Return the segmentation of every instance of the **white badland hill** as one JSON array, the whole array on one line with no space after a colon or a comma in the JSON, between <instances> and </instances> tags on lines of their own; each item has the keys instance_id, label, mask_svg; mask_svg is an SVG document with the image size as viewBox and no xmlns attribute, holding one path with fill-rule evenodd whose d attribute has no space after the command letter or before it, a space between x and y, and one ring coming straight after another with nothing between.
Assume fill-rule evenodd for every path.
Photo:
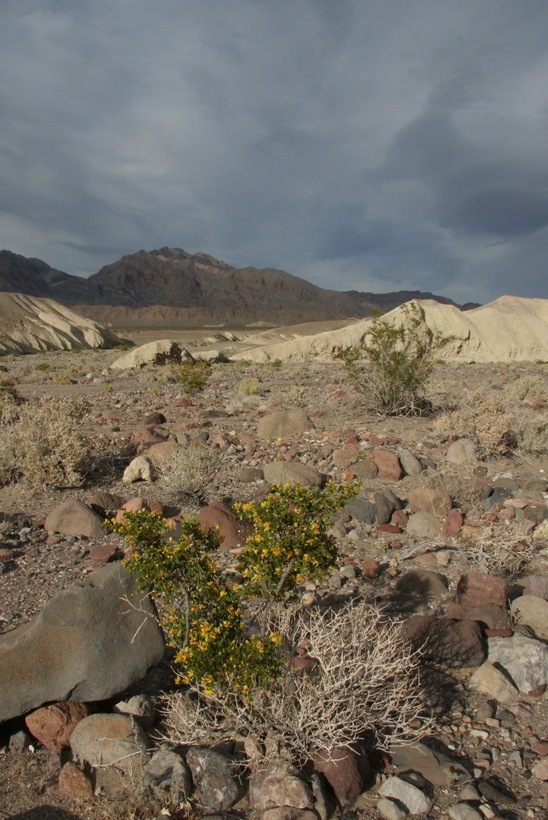
<instances>
[{"instance_id":1,"label":"white badland hill","mask_svg":"<svg viewBox=\"0 0 548 820\"><path fill-rule=\"evenodd\" d=\"M423 320L434 332L440 330L444 335L454 337L454 341L441 351L441 356L446 359L478 362L548 361L548 300L503 296L493 302L473 310L464 312L453 306L441 304L432 300L417 301ZM274 360L331 360L339 349L358 345L366 335L370 319L352 322L343 328L274 344L266 344L234 354L232 359L245 359L258 362ZM405 312L401 306L382 317L397 324L405 323Z\"/></svg>"},{"instance_id":2,"label":"white badland hill","mask_svg":"<svg viewBox=\"0 0 548 820\"><path fill-rule=\"evenodd\" d=\"M54 300L9 292L0 292L0 355L8 353L23 354L60 349L67 350L74 348L108 348L119 344L123 341L109 330L90 320L80 316Z\"/></svg>"}]
</instances>

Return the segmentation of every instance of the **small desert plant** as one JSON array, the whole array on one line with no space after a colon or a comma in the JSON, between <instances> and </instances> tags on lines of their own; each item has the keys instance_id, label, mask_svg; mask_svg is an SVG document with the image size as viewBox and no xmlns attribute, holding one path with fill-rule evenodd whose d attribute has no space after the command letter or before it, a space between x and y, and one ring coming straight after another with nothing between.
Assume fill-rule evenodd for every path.
<instances>
[{"instance_id":1,"label":"small desert plant","mask_svg":"<svg viewBox=\"0 0 548 820\"><path fill-rule=\"evenodd\" d=\"M548 381L543 375L533 375L520 377L506 388L506 392L509 397L522 401L525 399L529 399L540 402L548 402Z\"/></svg>"},{"instance_id":2,"label":"small desert plant","mask_svg":"<svg viewBox=\"0 0 548 820\"><path fill-rule=\"evenodd\" d=\"M283 364L283 363L280 359L276 358L270 362L271 367L276 368L281 368Z\"/></svg>"},{"instance_id":3,"label":"small desert plant","mask_svg":"<svg viewBox=\"0 0 548 820\"><path fill-rule=\"evenodd\" d=\"M167 493L173 501L181 501L186 497L191 497L200 501L204 496L208 486L211 484L222 465L223 457L219 450L206 446L191 446L185 447L179 447L161 461L157 468L159 478Z\"/></svg>"},{"instance_id":4,"label":"small desert plant","mask_svg":"<svg viewBox=\"0 0 548 820\"><path fill-rule=\"evenodd\" d=\"M243 379L242 379L238 386L238 393L243 396L260 396L264 394L265 390L263 383L258 379L254 377L248 377Z\"/></svg>"},{"instance_id":5,"label":"small desert plant","mask_svg":"<svg viewBox=\"0 0 548 820\"><path fill-rule=\"evenodd\" d=\"M173 374L176 380L180 385L183 392L189 395L193 395L202 391L205 387L211 373L211 366L208 361L200 360L194 361L187 361L173 368Z\"/></svg>"},{"instance_id":6,"label":"small desert plant","mask_svg":"<svg viewBox=\"0 0 548 820\"><path fill-rule=\"evenodd\" d=\"M434 430L448 438L454 436L468 436L475 440L480 457L487 458L506 455L517 449L530 453L544 453L548 447L548 424L545 415L538 414L534 409L512 402L501 391L474 390L476 391L464 391L457 409L439 416L434 422Z\"/></svg>"},{"instance_id":7,"label":"small desert plant","mask_svg":"<svg viewBox=\"0 0 548 820\"><path fill-rule=\"evenodd\" d=\"M304 671L290 669L266 688L254 690L250 698L241 698L235 693L204 698L200 692L174 694L167 698L167 741L174 743L197 744L225 737L253 738L255 749L264 749L264 741L275 744L296 763L303 763L313 758L329 759L341 755L341 750L372 734L380 745L387 746L402 739L415 739L425 732L428 721L417 721L424 711L424 700L419 675L420 653L414 651L403 636L399 624L387 621L379 610L361 601L333 609L278 609L272 617L275 628L290 652L305 651L310 667Z\"/></svg>"},{"instance_id":8,"label":"small desert plant","mask_svg":"<svg viewBox=\"0 0 548 820\"><path fill-rule=\"evenodd\" d=\"M513 521L485 528L477 540L469 544L466 549L467 556L484 572L496 575L509 575L523 571L539 548L539 539L535 540L531 532L531 526L529 522L517 522Z\"/></svg>"},{"instance_id":9,"label":"small desert plant","mask_svg":"<svg viewBox=\"0 0 548 820\"><path fill-rule=\"evenodd\" d=\"M4 378L0 382L0 424L10 424L16 420L18 416L21 400L18 394L15 386L12 381Z\"/></svg>"},{"instance_id":10,"label":"small desert plant","mask_svg":"<svg viewBox=\"0 0 548 820\"><path fill-rule=\"evenodd\" d=\"M45 362L41 362L35 366L35 370L43 372L48 371L51 369L51 365L49 363Z\"/></svg>"},{"instance_id":11,"label":"small desert plant","mask_svg":"<svg viewBox=\"0 0 548 820\"><path fill-rule=\"evenodd\" d=\"M86 406L84 402L66 398L44 397L21 406L17 422L13 426L15 441L15 451L18 470L33 488L40 489L56 486L71 486L81 484L90 463L90 444L88 438L83 434L81 424L86 412Z\"/></svg>"},{"instance_id":12,"label":"small desert plant","mask_svg":"<svg viewBox=\"0 0 548 820\"><path fill-rule=\"evenodd\" d=\"M382 415L392 416L403 415L420 415L432 409L425 395L425 388L436 363L437 355L452 339L438 331L434 332L426 325L422 311L416 302L403 306L403 324L396 324L375 316L359 346L339 350L338 355L342 360L353 382L371 403L372 409Z\"/></svg>"}]
</instances>

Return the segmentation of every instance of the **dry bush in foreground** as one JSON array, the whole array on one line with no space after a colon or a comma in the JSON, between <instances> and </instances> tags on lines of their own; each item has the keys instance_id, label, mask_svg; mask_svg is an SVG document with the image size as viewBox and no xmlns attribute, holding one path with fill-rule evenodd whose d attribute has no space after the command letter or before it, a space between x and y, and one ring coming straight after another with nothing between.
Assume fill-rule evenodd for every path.
<instances>
[{"instance_id":1,"label":"dry bush in foreground","mask_svg":"<svg viewBox=\"0 0 548 820\"><path fill-rule=\"evenodd\" d=\"M398 623L386 621L379 610L360 601L338 609L318 610L277 608L271 612L270 626L280 633L289 652L304 648L312 664L310 669L290 671L264 691L255 691L248 699L233 694L204 697L198 690L167 696L166 739L173 744L196 744L220 738L251 738L258 749L266 741L296 762L302 763L316 756L328 758L372 732L379 745L386 746L395 741L415 740L427 730L428 721L421 722L422 729L411 728L423 711L424 703L419 676L420 653L413 650L403 636Z\"/></svg>"},{"instance_id":2,"label":"dry bush in foreground","mask_svg":"<svg viewBox=\"0 0 548 820\"><path fill-rule=\"evenodd\" d=\"M467 556L478 565L482 572L498 575L507 575L522 572L542 545L539 539L532 537L530 522L507 522L506 524L485 528L478 539L467 546L466 551Z\"/></svg>"},{"instance_id":3,"label":"dry bush in foreground","mask_svg":"<svg viewBox=\"0 0 548 820\"><path fill-rule=\"evenodd\" d=\"M86 403L78 400L49 396L22 405L19 409L18 419L10 428L16 471L18 475L23 475L32 488L39 489L57 486L74 486L82 483L83 478L90 465L90 442L81 430L82 420L86 413Z\"/></svg>"}]
</instances>

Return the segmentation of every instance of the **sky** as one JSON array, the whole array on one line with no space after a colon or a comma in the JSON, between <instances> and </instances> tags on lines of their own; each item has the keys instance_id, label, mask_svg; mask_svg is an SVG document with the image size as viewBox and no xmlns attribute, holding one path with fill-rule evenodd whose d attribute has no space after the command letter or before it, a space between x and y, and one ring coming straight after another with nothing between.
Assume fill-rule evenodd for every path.
<instances>
[{"instance_id":1,"label":"sky","mask_svg":"<svg viewBox=\"0 0 548 820\"><path fill-rule=\"evenodd\" d=\"M537 0L0 0L0 248L40 259L68 273L86 276L126 254L168 246L205 252L232 265L280 268L325 288L379 292L407 289L429 291L463 302L488 302L503 294L548 298L548 2Z\"/></svg>"}]
</instances>

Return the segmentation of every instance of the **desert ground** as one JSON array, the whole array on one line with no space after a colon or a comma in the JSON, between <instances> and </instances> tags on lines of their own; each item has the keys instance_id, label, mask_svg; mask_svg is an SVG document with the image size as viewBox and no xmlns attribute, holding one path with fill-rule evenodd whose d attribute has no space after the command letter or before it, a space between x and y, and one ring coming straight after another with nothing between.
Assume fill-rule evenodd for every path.
<instances>
[{"instance_id":1,"label":"desert ground","mask_svg":"<svg viewBox=\"0 0 548 820\"><path fill-rule=\"evenodd\" d=\"M49 536L43 526L45 517L68 497L88 503L101 491L124 501L140 496L163 503L165 515L192 515L208 503L221 500L230 505L263 497L267 489L262 468L272 462L303 463L338 482L362 478L359 496L377 510L372 521L346 512L333 527L339 552L338 564L324 584L302 588L308 600L363 598L390 607L391 614L404 620L417 615L445 618L454 603L459 579L467 573L483 573L487 591L490 579L505 579L508 591L506 634L529 636L546 646L546 628L510 618L510 602L528 591L545 601L547 594L546 514L548 455L538 433L546 423L548 382L546 363L529 362L474 364L446 362L437 365L427 391L437 409L431 416L382 418L367 408L366 398L353 386L341 362L251 362L245 359L249 338L231 345L241 350L241 360L213 365L205 389L188 397L177 378L177 365L151 365L136 371L109 369L122 352L118 349L76 352L64 351L2 357L3 378L13 385L22 402L36 402L47 396L86 400L86 413L81 430L90 438L91 466L80 486L40 490L21 479L0 487L0 632L6 634L30 622L59 591L84 579L99 566L93 552L117 538L109 534L99 539L60 534ZM468 684L480 664L453 661L434 650L423 658L431 676L430 707L434 721L424 742L466 767L470 776L441 787L418 774L414 782L432 798L429 818L462 817L541 818L548 807L546 764L548 721L546 684L519 693L506 704ZM193 797L187 805L171 803L169 792L134 782L111 767L89 773L94 795L86 799L72 798L58 789L59 772L70 754L50 752L31 736L19 747L9 740L26 727L18 717L0 726L0 818L120 818L186 817L214 813ZM146 452L147 441L175 440L184 448L214 449L219 458L214 473L204 478L200 500L186 492L184 481L163 475L130 484L122 482L125 469L139 452ZM406 770L382 754L372 757L369 784L352 804L332 809L337 816L368 818L405 816L380 805L378 789L390 776ZM450 499L455 527L446 528L447 514L439 514L439 533L408 527L419 510L409 508L410 494L433 489ZM309 430L268 439L258 437L258 422L273 413L293 409L304 410L311 422ZM378 450L418 466L395 476L359 468L374 463ZM216 347L211 330L170 333L160 333L185 345L191 352ZM486 433L504 420L519 429L519 436L507 448L493 444ZM142 690L156 700L170 679L167 666L147 677ZM523 553L511 566L495 548L510 533ZM449 412L469 407L476 402L476 430L466 429L466 421L452 424ZM467 459L447 458L452 443L466 437L476 449ZM261 816L244 798L224 814L233 817ZM380 518L381 495L391 490L400 509ZM152 331L118 331L139 345L159 337ZM483 643L500 626L479 619ZM323 816L317 805L302 817ZM319 328L300 328L300 335L317 332ZM300 817L287 811L278 817Z\"/></svg>"}]
</instances>

